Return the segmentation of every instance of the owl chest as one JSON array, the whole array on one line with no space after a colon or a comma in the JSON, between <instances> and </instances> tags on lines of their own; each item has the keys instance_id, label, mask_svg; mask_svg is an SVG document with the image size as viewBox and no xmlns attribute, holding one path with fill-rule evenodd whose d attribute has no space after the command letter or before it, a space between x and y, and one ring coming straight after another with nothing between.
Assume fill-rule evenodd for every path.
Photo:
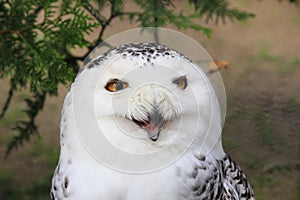
<instances>
[{"instance_id":1,"label":"owl chest","mask_svg":"<svg viewBox=\"0 0 300 200\"><path fill-rule=\"evenodd\" d=\"M119 172L108 170L110 171L104 170L102 173L104 178L101 183L105 189L103 191L108 193L107 199L137 200L143 199L148 200L158 199L171 200L178 199L179 193L182 188L182 183L181 179L177 177L174 166L170 168L155 172L149 173L135 174L131 174ZM110 196L110 194L115 194L115 196Z\"/></svg>"},{"instance_id":2,"label":"owl chest","mask_svg":"<svg viewBox=\"0 0 300 200\"><path fill-rule=\"evenodd\" d=\"M176 175L176 170L173 166L156 172L136 174L121 172L111 169L98 163L90 163L83 162L79 163L73 162L73 165L66 165L62 162L54 178L52 191L55 198L53 199L66 199L64 198L75 200L83 199L98 200L104 199L115 200L151 200L156 199L173 200L180 199L180 192L182 192L183 186L182 180Z\"/></svg>"},{"instance_id":3,"label":"owl chest","mask_svg":"<svg viewBox=\"0 0 300 200\"><path fill-rule=\"evenodd\" d=\"M191 190L196 187L201 187L201 177L207 176L199 168L196 175L195 172L194 163L185 162L177 164L178 162L171 166L154 172L135 174L117 171L105 166L98 162L89 160L84 162L74 162L71 164L65 165L61 163L64 167L60 167L60 172L57 173L57 180L56 185L58 189L61 187L62 195L68 198L76 200L83 199L99 200L103 199L118 200L150 200L157 199L172 200L195 199L194 192ZM67 183L63 182L67 180Z\"/></svg>"}]
</instances>

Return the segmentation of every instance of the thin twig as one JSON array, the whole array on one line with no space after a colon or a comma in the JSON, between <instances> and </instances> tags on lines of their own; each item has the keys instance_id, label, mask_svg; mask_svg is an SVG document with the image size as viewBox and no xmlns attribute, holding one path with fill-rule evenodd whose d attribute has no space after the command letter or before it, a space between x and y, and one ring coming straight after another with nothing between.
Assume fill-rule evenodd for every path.
<instances>
[{"instance_id":1,"label":"thin twig","mask_svg":"<svg viewBox=\"0 0 300 200\"><path fill-rule=\"evenodd\" d=\"M0 119L3 118L11 102L12 98L14 94L14 89L15 88L11 87L8 93L8 96L5 103L3 107L0 115Z\"/></svg>"},{"instance_id":2,"label":"thin twig","mask_svg":"<svg viewBox=\"0 0 300 200\"><path fill-rule=\"evenodd\" d=\"M87 2L87 3L82 6L97 20L100 24L102 24L106 21L104 17L99 14L98 13L100 12L95 12L94 8L91 4Z\"/></svg>"},{"instance_id":3,"label":"thin twig","mask_svg":"<svg viewBox=\"0 0 300 200\"><path fill-rule=\"evenodd\" d=\"M103 40L102 38L105 30L109 24L110 24L113 19L120 15L120 14L115 12L114 1L115 0L112 0L111 3L111 9L110 16L106 21L106 22L101 25L101 30L98 36L97 44L98 42L102 42Z\"/></svg>"}]
</instances>

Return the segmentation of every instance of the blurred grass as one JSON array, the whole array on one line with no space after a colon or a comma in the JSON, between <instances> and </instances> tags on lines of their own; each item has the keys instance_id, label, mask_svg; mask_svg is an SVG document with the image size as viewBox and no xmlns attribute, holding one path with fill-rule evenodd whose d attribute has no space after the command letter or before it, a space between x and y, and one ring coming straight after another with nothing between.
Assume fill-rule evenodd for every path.
<instances>
[{"instance_id":1,"label":"blurred grass","mask_svg":"<svg viewBox=\"0 0 300 200\"><path fill-rule=\"evenodd\" d=\"M253 119L254 122L258 128L259 135L264 143L268 145L270 145L274 144L274 133L273 126L271 120L268 120L268 119L263 111L260 110L254 114Z\"/></svg>"},{"instance_id":2,"label":"blurred grass","mask_svg":"<svg viewBox=\"0 0 300 200\"><path fill-rule=\"evenodd\" d=\"M280 74L284 73L288 74L289 73L293 73L295 70L300 68L300 56L298 57L283 57L275 54L271 52L271 47L265 43L263 43L259 52L259 58L263 61L272 63Z\"/></svg>"},{"instance_id":3,"label":"blurred grass","mask_svg":"<svg viewBox=\"0 0 300 200\"><path fill-rule=\"evenodd\" d=\"M14 106L8 109L10 110L6 113L6 114L0 121L0 126L13 126L15 124L15 120L18 118L20 119L21 117L21 119L25 117L25 115L22 111L22 110L24 107L24 105L20 104L18 104Z\"/></svg>"},{"instance_id":4,"label":"blurred grass","mask_svg":"<svg viewBox=\"0 0 300 200\"><path fill-rule=\"evenodd\" d=\"M17 157L18 161L14 161L15 165L13 168L7 165L0 167L0 186L1 184L0 193L0 199L8 199L12 200L23 199L38 199L48 199L49 189L50 181L57 162L58 157L59 153L58 149L54 149L50 146L46 144L43 140L34 137L32 143L26 147L21 147ZM11 157L7 159L4 159L4 162L10 162ZM35 173L37 174L30 174Z\"/></svg>"},{"instance_id":5,"label":"blurred grass","mask_svg":"<svg viewBox=\"0 0 300 200\"><path fill-rule=\"evenodd\" d=\"M1 158L0 167L0 199L6 200L7 199L12 200L25 199L23 200L38 199L49 199L49 187L51 178L59 156L59 150L58 145L54 146L48 143L54 139L48 140L49 136L51 139L51 130L46 134L50 135L45 137L44 133L39 136L33 137L30 143L18 148L8 158L4 158L4 153L6 149L6 146L15 133L10 129L14 127L16 119L21 119L25 117L24 113L22 111L24 108L24 103L22 99L28 95L26 92L22 92L17 96L15 97L5 116L0 121L0 160ZM47 102L48 108L45 109L47 118L48 117L52 122L53 112L58 111L57 99L56 102ZM43 131L43 124L39 123L40 131ZM46 125L46 129L53 130L53 127ZM1 80L1 85L6 85L5 80ZM0 92L6 94L2 89Z\"/></svg>"}]
</instances>

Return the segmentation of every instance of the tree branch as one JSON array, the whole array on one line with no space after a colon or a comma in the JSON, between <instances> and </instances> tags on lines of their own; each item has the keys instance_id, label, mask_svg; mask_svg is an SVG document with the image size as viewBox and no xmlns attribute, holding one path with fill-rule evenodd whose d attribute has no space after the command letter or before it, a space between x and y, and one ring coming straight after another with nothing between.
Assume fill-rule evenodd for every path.
<instances>
[{"instance_id":1,"label":"tree branch","mask_svg":"<svg viewBox=\"0 0 300 200\"><path fill-rule=\"evenodd\" d=\"M45 92L41 93L35 93L33 99L26 98L27 107L29 107L23 111L29 116L29 120L28 121L24 121L22 120L17 122L17 125L12 129L18 131L18 135L14 136L12 140L9 143L6 150L5 157L5 158L8 156L12 149L16 148L23 144L23 141L26 140L28 141L32 135L38 133L37 125L35 123L35 119L41 109L43 108L46 96Z\"/></svg>"},{"instance_id":2,"label":"tree branch","mask_svg":"<svg viewBox=\"0 0 300 200\"><path fill-rule=\"evenodd\" d=\"M15 88L11 87L8 93L8 98L7 96L6 101L3 107L0 115L0 119L3 118L11 102L12 98L14 94L14 89Z\"/></svg>"},{"instance_id":3,"label":"tree branch","mask_svg":"<svg viewBox=\"0 0 300 200\"><path fill-rule=\"evenodd\" d=\"M82 6L101 24L103 24L106 20L104 17L99 14L99 12L95 11L94 7L88 2Z\"/></svg>"},{"instance_id":4,"label":"tree branch","mask_svg":"<svg viewBox=\"0 0 300 200\"><path fill-rule=\"evenodd\" d=\"M112 0L111 3L110 17L105 21L107 22L102 23L100 33L99 32L98 38L96 42L97 43L101 42L103 41L102 37L103 37L104 32L109 24L110 24L113 19L120 15L120 14L115 12L114 1L115 0Z\"/></svg>"}]
</instances>

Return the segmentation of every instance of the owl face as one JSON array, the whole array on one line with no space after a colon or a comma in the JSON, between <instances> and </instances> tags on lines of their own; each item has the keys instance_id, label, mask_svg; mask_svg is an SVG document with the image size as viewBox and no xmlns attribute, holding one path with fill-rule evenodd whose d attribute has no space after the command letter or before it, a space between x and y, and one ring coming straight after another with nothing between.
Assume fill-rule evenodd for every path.
<instances>
[{"instance_id":1,"label":"owl face","mask_svg":"<svg viewBox=\"0 0 300 200\"><path fill-rule=\"evenodd\" d=\"M143 129L147 132L148 136L152 141L156 141L162 128L167 122L172 120L180 115L180 104L175 94L171 92L169 88L158 82L151 81L141 84L141 86L136 85L128 99L127 106L127 112L122 116L133 122L138 126ZM118 92L122 92L121 90L127 89L129 87L129 83L119 79L114 78L108 81L105 87L106 90L113 93ZM173 79L169 85L174 84L181 90L184 90L187 86L188 82L186 76L180 76L180 77Z\"/></svg>"},{"instance_id":2,"label":"owl face","mask_svg":"<svg viewBox=\"0 0 300 200\"><path fill-rule=\"evenodd\" d=\"M112 51L104 57L92 61L88 67L91 72L98 74L98 78L94 95L95 113L99 123L102 127L109 124L117 129L103 132L114 132L106 135L113 141L119 141L120 145L124 145L123 138L132 138L129 140L143 141L143 143L155 142L157 146L170 144L176 138L181 138L182 141L189 140L200 130L206 130L210 120L211 100L212 94L210 89L208 80L203 72L192 61L175 51L171 50L164 46L152 44L136 44L120 47Z\"/></svg>"},{"instance_id":3,"label":"owl face","mask_svg":"<svg viewBox=\"0 0 300 200\"><path fill-rule=\"evenodd\" d=\"M205 73L197 65L187 58L173 50L161 45L144 43L120 46L91 61L76 78L69 94L72 96L72 111L74 118L75 130L82 144L89 153L98 160L119 169L133 171L145 171L157 169L173 162L186 152L200 152L204 154L209 153L217 144L221 145L220 140L221 128L220 111L215 94Z\"/></svg>"}]
</instances>

